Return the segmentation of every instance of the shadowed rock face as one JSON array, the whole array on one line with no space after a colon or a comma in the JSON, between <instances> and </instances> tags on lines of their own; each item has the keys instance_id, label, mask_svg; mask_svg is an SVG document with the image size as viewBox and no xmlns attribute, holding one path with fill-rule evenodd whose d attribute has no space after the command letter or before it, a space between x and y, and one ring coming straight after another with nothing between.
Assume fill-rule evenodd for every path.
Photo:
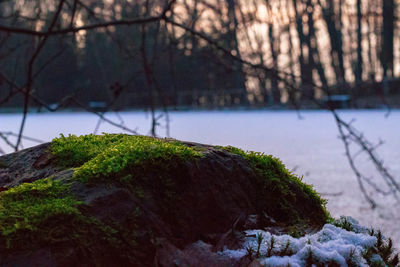
<instances>
[{"instance_id":1,"label":"shadowed rock face","mask_svg":"<svg viewBox=\"0 0 400 267\"><path fill-rule=\"evenodd\" d=\"M264 194L268 194L268 188L260 189L259 175L245 158L220 148L192 143L184 143L201 151L204 156L194 160L169 162L167 167L162 167L156 162L145 163L124 173L141 179L133 180L129 185L114 181L110 176L110 182L101 182L93 184L85 184L73 178L74 168L57 167L57 162L49 151L50 144L45 144L1 157L0 186L5 191L22 183L28 183L50 176L56 180L69 185L72 196L83 203L80 207L81 213L111 229L113 242L101 239L101 232L88 233L87 239L91 247L87 247L74 241L63 238L59 241L20 245L10 249L0 244L0 266L69 266L73 265L124 266L246 266L251 263L243 259L239 262L215 253L224 247L236 248L241 244L242 230L253 228L269 228L279 232L294 224L268 214L268 207L260 207L259 203ZM299 203L292 203L301 216L298 223L306 228L317 228L325 223L326 215L322 207L303 195L302 191L293 183L288 186L297 197ZM80 225L74 225L72 231L79 230ZM63 227L62 219L57 227ZM0 236L0 243L5 242ZM273 206L277 203L269 203Z\"/></svg>"},{"instance_id":2,"label":"shadowed rock face","mask_svg":"<svg viewBox=\"0 0 400 267\"><path fill-rule=\"evenodd\" d=\"M52 154L45 152L48 150L50 143L46 143L41 145L23 150L17 153L10 154L0 157L0 187L10 188L20 184L34 181L52 175L57 172L57 166L51 166L50 163L53 158Z\"/></svg>"}]
</instances>

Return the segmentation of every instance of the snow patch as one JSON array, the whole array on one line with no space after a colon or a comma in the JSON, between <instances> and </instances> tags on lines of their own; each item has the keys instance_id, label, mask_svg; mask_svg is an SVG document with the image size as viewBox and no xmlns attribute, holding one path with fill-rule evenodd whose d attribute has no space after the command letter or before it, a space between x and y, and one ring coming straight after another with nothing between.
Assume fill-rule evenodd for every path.
<instances>
[{"instance_id":1,"label":"snow patch","mask_svg":"<svg viewBox=\"0 0 400 267\"><path fill-rule=\"evenodd\" d=\"M358 222L350 217L343 217L339 220L346 220L351 224L353 231L348 231L330 224L326 224L319 232L299 238L294 238L288 235L282 235L278 236L262 230L251 230L245 231L246 235L242 248L238 250L225 250L219 253L237 259L247 256L249 247L253 249L253 255L256 255L258 248L258 240L260 234L263 238L259 249L258 261L263 265L268 266L305 266L311 259L315 262L328 265L336 264L340 266L346 266L350 263L354 266L369 266L363 257L363 253L370 248L376 246L377 238L368 234L368 229L358 224Z\"/></svg>"}]
</instances>

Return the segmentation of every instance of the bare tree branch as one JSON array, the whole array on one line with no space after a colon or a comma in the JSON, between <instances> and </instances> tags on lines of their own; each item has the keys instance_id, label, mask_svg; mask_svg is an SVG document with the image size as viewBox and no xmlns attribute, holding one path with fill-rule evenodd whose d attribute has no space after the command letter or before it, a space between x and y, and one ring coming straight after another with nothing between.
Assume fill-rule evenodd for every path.
<instances>
[{"instance_id":1,"label":"bare tree branch","mask_svg":"<svg viewBox=\"0 0 400 267\"><path fill-rule=\"evenodd\" d=\"M28 66L27 83L25 91L24 100L23 112L23 116L19 132L19 136L15 146L15 150L17 151L21 141L26 120L29 104L30 94L34 80L33 78L34 74L34 64L37 58L42 50L48 39L50 35L46 34L43 38L38 45L35 51L29 61ZM65 0L60 0L57 10L48 29L47 33L51 32L55 26L58 19L59 19Z\"/></svg>"}]
</instances>

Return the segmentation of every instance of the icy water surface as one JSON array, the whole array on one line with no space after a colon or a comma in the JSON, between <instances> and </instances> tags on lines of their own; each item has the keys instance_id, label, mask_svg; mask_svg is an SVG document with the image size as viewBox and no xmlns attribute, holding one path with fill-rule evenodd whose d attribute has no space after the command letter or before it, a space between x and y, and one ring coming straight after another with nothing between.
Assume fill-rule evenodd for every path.
<instances>
[{"instance_id":1,"label":"icy water surface","mask_svg":"<svg viewBox=\"0 0 400 267\"><path fill-rule=\"evenodd\" d=\"M299 175L304 175L304 180L312 185L329 200L328 208L334 216L349 215L359 220L361 224L382 229L386 235L393 237L400 244L400 205L391 198L385 197L372 192L373 197L379 202L378 209L371 210L365 201L359 189L356 179L351 170L344 154L344 147L338 137L338 131L332 116L326 111L301 111L301 120L295 111L205 111L203 112L170 112L170 136L179 139L217 145L233 145L244 149L264 152L280 158L289 168ZM354 126L361 130L373 143L381 140L386 141L377 151L393 175L400 181L400 110L392 111L389 117L385 118L386 111L343 111L339 113L348 121L355 119ZM98 121L96 116L85 113L56 113L52 114L31 114L28 118L25 135L45 141L49 141L61 133L86 134L93 132ZM141 112L123 112L119 113L128 127L137 129L140 134L149 134L150 118ZM22 117L17 114L0 114L0 131L17 131ZM357 160L361 170L371 178L375 176L374 168L366 158L358 155ZM98 132L123 132L106 123L102 123ZM165 119L160 120L161 125L157 131L160 136L166 136ZM107 117L118 123L119 118L111 112ZM0 142L0 149L11 151L5 144ZM24 142L25 147L35 144L31 142Z\"/></svg>"}]
</instances>

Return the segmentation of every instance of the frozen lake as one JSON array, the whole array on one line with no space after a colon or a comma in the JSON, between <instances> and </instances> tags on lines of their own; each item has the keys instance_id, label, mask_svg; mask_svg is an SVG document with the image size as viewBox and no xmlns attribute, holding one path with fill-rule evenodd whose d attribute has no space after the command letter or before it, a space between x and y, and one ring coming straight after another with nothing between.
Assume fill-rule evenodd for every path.
<instances>
[{"instance_id":1,"label":"frozen lake","mask_svg":"<svg viewBox=\"0 0 400 267\"><path fill-rule=\"evenodd\" d=\"M344 146L338 138L338 132L333 117L326 111L301 111L301 120L295 111L200 111L198 112L170 112L170 136L177 139L217 145L233 145L244 149L264 152L280 158L286 166L300 176L304 174L304 180L312 185L329 200L328 208L334 216L349 215L357 219L364 225L382 229L386 235L391 236L400 244L400 205L390 198L371 193L379 204L377 209L371 210L365 201L358 187L356 179L351 170L344 154ZM400 110L392 111L389 117L385 118L386 111L341 111L340 115L347 120L356 119L354 126L361 130L370 141L377 142L381 139L386 141L377 151L393 175L400 181ZM45 114L30 114L27 121L25 135L45 141L49 141L61 133L81 135L93 132L98 121L95 115L84 113L49 113ZM148 134L151 122L148 114L141 112L120 112L126 126L135 129L141 134ZM21 118L21 114L0 114L0 130L17 132ZM374 176L374 168L367 159L357 156L357 162L363 171L372 177ZM106 123L102 123L98 132L123 132ZM162 117L157 133L161 136L166 136L165 121ZM0 148L8 152L12 150L0 141ZM118 117L111 113L107 117L119 123ZM36 143L24 141L25 148Z\"/></svg>"}]
</instances>

